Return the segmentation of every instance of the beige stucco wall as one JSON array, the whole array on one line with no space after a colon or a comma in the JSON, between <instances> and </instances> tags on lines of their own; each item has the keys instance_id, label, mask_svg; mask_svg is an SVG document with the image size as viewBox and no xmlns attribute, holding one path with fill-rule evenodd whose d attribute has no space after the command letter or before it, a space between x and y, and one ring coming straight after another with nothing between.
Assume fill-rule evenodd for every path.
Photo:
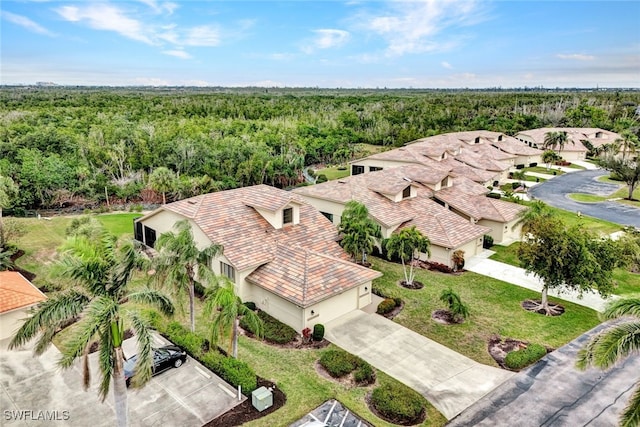
<instances>
[{"instance_id":1,"label":"beige stucco wall","mask_svg":"<svg viewBox=\"0 0 640 427\"><path fill-rule=\"evenodd\" d=\"M300 221L300 206L296 203L289 203L281 209L274 211L276 212L257 208L254 208L257 212L275 228L280 230L283 226L283 211L288 208L292 208L293 218L293 224L298 224Z\"/></svg>"},{"instance_id":2,"label":"beige stucco wall","mask_svg":"<svg viewBox=\"0 0 640 427\"><path fill-rule=\"evenodd\" d=\"M333 215L333 224L337 226L340 222L342 213L344 210L344 205L340 203L325 200L305 195L299 194L299 196L303 197L306 202L321 212L325 212Z\"/></svg>"},{"instance_id":3,"label":"beige stucco wall","mask_svg":"<svg viewBox=\"0 0 640 427\"><path fill-rule=\"evenodd\" d=\"M486 219L482 219L478 221L478 225L488 227L492 230L488 233L494 240L494 244L500 244L504 239L503 235L504 233L504 224L500 222L495 221Z\"/></svg>"},{"instance_id":4,"label":"beige stucco wall","mask_svg":"<svg viewBox=\"0 0 640 427\"><path fill-rule=\"evenodd\" d=\"M312 329L315 324L321 324L325 325L329 322L337 318L360 308L363 308L371 303L371 281L354 288L346 291L329 299L320 302L304 309L304 321L302 329L308 327ZM310 311L314 311L313 316Z\"/></svg>"},{"instance_id":5,"label":"beige stucco wall","mask_svg":"<svg viewBox=\"0 0 640 427\"><path fill-rule=\"evenodd\" d=\"M251 297L246 300L255 302L257 307L284 323L288 325L301 334L303 327L303 309L292 303L258 286L249 284Z\"/></svg>"},{"instance_id":6,"label":"beige stucco wall","mask_svg":"<svg viewBox=\"0 0 640 427\"><path fill-rule=\"evenodd\" d=\"M172 231L176 231L173 228L176 222L180 221L186 218L174 212L166 210L163 210L147 218L143 218L140 222L156 231L156 239L158 239L161 234ZM201 250L212 244L207 236L203 233L201 229L194 224L191 220L189 220L197 247Z\"/></svg>"},{"instance_id":7,"label":"beige stucco wall","mask_svg":"<svg viewBox=\"0 0 640 427\"><path fill-rule=\"evenodd\" d=\"M23 307L0 314L0 340L11 338L23 324L25 319L29 317L29 307Z\"/></svg>"}]
</instances>

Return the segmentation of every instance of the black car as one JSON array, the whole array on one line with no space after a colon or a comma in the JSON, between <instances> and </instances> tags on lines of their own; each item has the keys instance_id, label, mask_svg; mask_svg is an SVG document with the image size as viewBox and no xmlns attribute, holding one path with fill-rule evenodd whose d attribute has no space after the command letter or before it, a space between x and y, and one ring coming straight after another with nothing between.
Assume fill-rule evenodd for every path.
<instances>
[{"instance_id":1,"label":"black car","mask_svg":"<svg viewBox=\"0 0 640 427\"><path fill-rule=\"evenodd\" d=\"M178 368L186 361L187 356L186 352L179 347L171 345L153 349L153 360L152 375L154 376L164 371L173 367ZM137 363L137 355L133 355L124 362L124 367L125 379L128 387L134 374Z\"/></svg>"}]
</instances>

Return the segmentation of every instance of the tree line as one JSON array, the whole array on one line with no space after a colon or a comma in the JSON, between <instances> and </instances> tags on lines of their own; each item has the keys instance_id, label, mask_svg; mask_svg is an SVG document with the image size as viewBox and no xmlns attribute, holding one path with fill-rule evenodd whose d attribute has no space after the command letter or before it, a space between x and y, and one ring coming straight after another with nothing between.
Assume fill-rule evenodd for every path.
<instances>
[{"instance_id":1,"label":"tree line","mask_svg":"<svg viewBox=\"0 0 640 427\"><path fill-rule=\"evenodd\" d=\"M284 188L303 182L302 170L305 166L322 163L339 164L358 156L361 145L400 146L415 139L447 132L482 129L497 131L512 135L522 130L548 126L587 126L613 130L620 120L632 118L640 101L640 92L544 92L388 90L242 89L163 90L110 88L36 88L2 87L0 93L0 177L10 178L18 188L4 205L6 212L17 214L22 210L57 207L72 203L89 205L103 203L109 198L117 202L138 202L165 192L170 201L207 192L263 183ZM161 166L169 170L160 179L150 180L150 175Z\"/></svg>"}]
</instances>

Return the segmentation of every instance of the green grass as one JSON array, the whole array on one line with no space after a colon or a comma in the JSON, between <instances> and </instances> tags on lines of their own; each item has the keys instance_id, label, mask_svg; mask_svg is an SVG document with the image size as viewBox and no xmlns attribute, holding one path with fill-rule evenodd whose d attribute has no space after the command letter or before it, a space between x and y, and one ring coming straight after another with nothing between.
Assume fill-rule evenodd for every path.
<instances>
[{"instance_id":1,"label":"green grass","mask_svg":"<svg viewBox=\"0 0 640 427\"><path fill-rule=\"evenodd\" d=\"M490 258L490 259L501 262L516 266L520 266L519 261L517 255L517 249L521 242L515 242L508 246L493 245L490 249L495 252Z\"/></svg>"},{"instance_id":2,"label":"green grass","mask_svg":"<svg viewBox=\"0 0 640 427\"><path fill-rule=\"evenodd\" d=\"M566 167L568 167L574 169L581 170L585 170L586 168L577 164L573 163Z\"/></svg>"},{"instance_id":3,"label":"green grass","mask_svg":"<svg viewBox=\"0 0 640 427\"><path fill-rule=\"evenodd\" d=\"M554 175L555 171L557 176L564 174L564 172L559 170L551 169L547 170L546 166L536 166L534 167L530 167L522 169L521 170L521 171L528 172L532 172L545 174L550 175Z\"/></svg>"},{"instance_id":4,"label":"green grass","mask_svg":"<svg viewBox=\"0 0 640 427\"><path fill-rule=\"evenodd\" d=\"M607 199L607 198L600 196L591 194L581 193L571 193L567 195L571 199L579 202L588 203L596 203L600 202L608 200Z\"/></svg>"},{"instance_id":5,"label":"green grass","mask_svg":"<svg viewBox=\"0 0 640 427\"><path fill-rule=\"evenodd\" d=\"M620 185L624 184L620 181L614 180L611 179L609 175L604 175L597 178L597 180L601 182L608 183L616 185Z\"/></svg>"},{"instance_id":6,"label":"green grass","mask_svg":"<svg viewBox=\"0 0 640 427\"><path fill-rule=\"evenodd\" d=\"M594 233L601 235L608 235L614 232L622 230L622 226L618 224L585 215L578 216L576 213L553 207L548 207L552 210L554 217L559 218L565 222L569 226L578 226L591 231Z\"/></svg>"},{"instance_id":7,"label":"green grass","mask_svg":"<svg viewBox=\"0 0 640 427\"><path fill-rule=\"evenodd\" d=\"M142 214L136 213L120 213L118 214L112 214L100 215L97 217L103 226L112 233L119 237L128 236L133 237L133 220L142 216Z\"/></svg>"},{"instance_id":8,"label":"green grass","mask_svg":"<svg viewBox=\"0 0 640 427\"><path fill-rule=\"evenodd\" d=\"M349 176L349 170L347 166L345 170L338 170L339 166L334 166L336 167L331 167L320 169L315 172L316 176L323 174L327 177L328 180L334 180Z\"/></svg>"}]
</instances>

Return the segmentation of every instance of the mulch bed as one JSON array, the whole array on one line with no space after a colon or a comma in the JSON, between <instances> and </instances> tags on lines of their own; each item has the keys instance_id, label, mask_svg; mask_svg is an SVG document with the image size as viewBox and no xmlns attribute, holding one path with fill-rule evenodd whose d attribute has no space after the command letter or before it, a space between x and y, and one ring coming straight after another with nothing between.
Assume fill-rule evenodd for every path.
<instances>
[{"instance_id":1,"label":"mulch bed","mask_svg":"<svg viewBox=\"0 0 640 427\"><path fill-rule=\"evenodd\" d=\"M397 420L391 419L378 412L374 406L371 401L371 393L367 393L365 397L365 401L370 411L379 418L385 421L393 424L405 426L409 426L420 425L425 421L426 417L426 411L423 407L422 413L415 419L411 420Z\"/></svg>"},{"instance_id":2,"label":"mulch bed","mask_svg":"<svg viewBox=\"0 0 640 427\"><path fill-rule=\"evenodd\" d=\"M402 310L404 307L404 302L401 302L401 304L397 306L391 311L387 313L381 314L383 313L376 313L386 318L391 320L395 318Z\"/></svg>"},{"instance_id":3,"label":"mulch bed","mask_svg":"<svg viewBox=\"0 0 640 427\"><path fill-rule=\"evenodd\" d=\"M540 308L541 300L526 300L521 303L522 308L528 311L533 312L544 315L548 314L544 310ZM555 311L550 314L552 316L558 316L564 313L565 309L562 305L549 303L549 307Z\"/></svg>"},{"instance_id":4,"label":"mulch bed","mask_svg":"<svg viewBox=\"0 0 640 427\"><path fill-rule=\"evenodd\" d=\"M202 427L218 427L222 426L226 427L239 426L250 421L260 418L274 412L286 404L286 395L271 381L258 377L258 387L272 388L273 401L273 405L261 412L253 407L251 397L227 412L221 415L207 423Z\"/></svg>"},{"instance_id":5,"label":"mulch bed","mask_svg":"<svg viewBox=\"0 0 640 427\"><path fill-rule=\"evenodd\" d=\"M421 289L425 286L420 282L415 280L410 284L403 280L402 280L398 282L400 286L401 286L407 289L411 289L416 290Z\"/></svg>"},{"instance_id":6,"label":"mulch bed","mask_svg":"<svg viewBox=\"0 0 640 427\"><path fill-rule=\"evenodd\" d=\"M375 379L370 383L359 383L354 380L353 372L338 378L331 376L327 370L321 365L319 361L315 361L314 367L319 376L331 381L339 383L344 386L348 388L359 387L367 387L375 383Z\"/></svg>"},{"instance_id":7,"label":"mulch bed","mask_svg":"<svg viewBox=\"0 0 640 427\"><path fill-rule=\"evenodd\" d=\"M443 309L439 309L432 312L431 318L435 321L439 323L448 325L459 324L464 322L464 318L458 318L454 317L452 313L448 310Z\"/></svg>"}]
</instances>

